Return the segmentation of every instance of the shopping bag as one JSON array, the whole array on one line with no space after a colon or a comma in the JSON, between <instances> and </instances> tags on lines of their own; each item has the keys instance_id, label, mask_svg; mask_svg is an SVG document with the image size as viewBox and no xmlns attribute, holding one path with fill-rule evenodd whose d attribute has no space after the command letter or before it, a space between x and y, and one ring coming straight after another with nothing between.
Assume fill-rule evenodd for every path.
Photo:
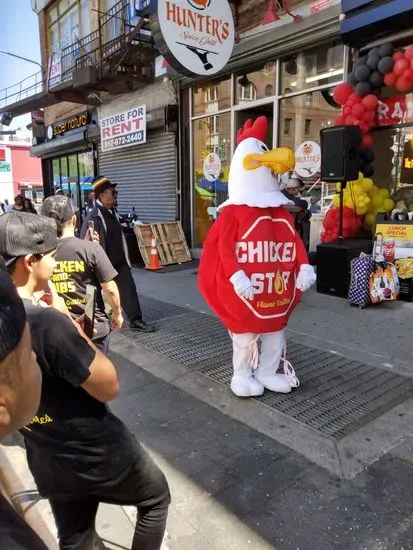
<instances>
[{"instance_id":1,"label":"shopping bag","mask_svg":"<svg viewBox=\"0 0 413 550\"><path fill-rule=\"evenodd\" d=\"M358 306L362 308L371 303L369 289L370 276L374 270L375 264L372 256L362 253L359 257L355 258L351 261L351 276L348 297L351 305Z\"/></svg>"},{"instance_id":2,"label":"shopping bag","mask_svg":"<svg viewBox=\"0 0 413 550\"><path fill-rule=\"evenodd\" d=\"M397 300L400 290L400 285L396 267L385 260L384 251L384 239L382 233L376 234L375 243L373 251L374 267L374 271L371 273L369 283L369 289L370 299L372 303L378 303L386 301L392 301Z\"/></svg>"}]
</instances>

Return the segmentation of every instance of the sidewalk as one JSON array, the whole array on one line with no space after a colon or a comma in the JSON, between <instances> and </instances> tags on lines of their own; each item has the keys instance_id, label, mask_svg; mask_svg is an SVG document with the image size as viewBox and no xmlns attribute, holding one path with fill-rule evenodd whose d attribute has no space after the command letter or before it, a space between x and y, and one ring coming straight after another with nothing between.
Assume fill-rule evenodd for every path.
<instances>
[{"instance_id":1,"label":"sidewalk","mask_svg":"<svg viewBox=\"0 0 413 550\"><path fill-rule=\"evenodd\" d=\"M226 380L230 367L230 344L225 332L208 310L197 292L195 268L168 273L148 273L140 269L134 271L146 319L155 322L160 331L150 336L126 331L112 338L111 353L121 379L121 395L113 402L113 410L125 421L163 469L170 483L173 500L169 516L167 549L172 550L292 549L307 550L408 550L413 548L413 497L406 487L411 487L413 476L413 393L410 387L413 377L412 305L400 303L362 311L348 307L345 301L308 292L289 325L289 345L297 371L303 383L298 391L273 403L270 396L260 400L239 400L230 394ZM130 548L134 510L101 506L97 527L110 548ZM2 448L21 480L27 496L34 487L26 475L22 451L15 440ZM27 507L32 515L36 512L54 530L46 503L41 501ZM343 415L343 394L347 393L353 399L350 404L359 415L353 418L351 409ZM359 397L373 393L372 408L364 411ZM319 420L336 408L341 414L323 424ZM382 394L376 394L377 386L383 386ZM343 378L342 372L348 373L350 383ZM357 394L358 386L363 387L363 394ZM344 389L334 394L335 387Z\"/></svg>"}]
</instances>

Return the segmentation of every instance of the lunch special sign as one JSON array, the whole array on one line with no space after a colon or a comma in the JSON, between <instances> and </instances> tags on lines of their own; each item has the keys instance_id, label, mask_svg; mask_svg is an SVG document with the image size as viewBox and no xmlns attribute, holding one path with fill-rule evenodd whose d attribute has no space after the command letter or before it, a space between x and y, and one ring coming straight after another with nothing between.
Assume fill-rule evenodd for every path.
<instances>
[{"instance_id":1,"label":"lunch special sign","mask_svg":"<svg viewBox=\"0 0 413 550\"><path fill-rule=\"evenodd\" d=\"M232 12L228 0L154 0L150 6L150 19L152 34L161 53L172 67L177 71L188 76L200 75L207 76L215 74L222 70L230 59L234 44L235 32Z\"/></svg>"}]
</instances>

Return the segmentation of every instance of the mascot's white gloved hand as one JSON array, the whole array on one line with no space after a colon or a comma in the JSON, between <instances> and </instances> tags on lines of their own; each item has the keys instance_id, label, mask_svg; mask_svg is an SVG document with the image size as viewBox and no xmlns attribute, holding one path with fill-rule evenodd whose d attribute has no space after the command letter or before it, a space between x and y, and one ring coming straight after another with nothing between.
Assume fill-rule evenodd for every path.
<instances>
[{"instance_id":1,"label":"mascot's white gloved hand","mask_svg":"<svg viewBox=\"0 0 413 550\"><path fill-rule=\"evenodd\" d=\"M238 270L230 279L230 281L233 285L235 293L239 296L251 300L254 298L254 289L250 280L243 270Z\"/></svg>"},{"instance_id":2,"label":"mascot's white gloved hand","mask_svg":"<svg viewBox=\"0 0 413 550\"><path fill-rule=\"evenodd\" d=\"M300 268L300 270L296 280L296 288L303 292L307 290L315 283L316 279L316 275L312 266L304 264Z\"/></svg>"}]
</instances>

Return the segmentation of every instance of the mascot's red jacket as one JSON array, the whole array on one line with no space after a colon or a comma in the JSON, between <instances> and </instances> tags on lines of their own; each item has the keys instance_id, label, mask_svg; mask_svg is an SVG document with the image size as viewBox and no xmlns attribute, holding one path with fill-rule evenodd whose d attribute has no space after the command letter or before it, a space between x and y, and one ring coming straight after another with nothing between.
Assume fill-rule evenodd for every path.
<instances>
[{"instance_id":1,"label":"mascot's red jacket","mask_svg":"<svg viewBox=\"0 0 413 550\"><path fill-rule=\"evenodd\" d=\"M284 329L294 308L300 300L301 293L296 287L296 278L301 266L308 264L307 254L300 238L294 227L293 217L283 206L291 204L279 190L278 180L272 175L273 170L280 173L293 168L294 158L292 151L276 149L270 152L260 138L267 129L257 127L258 119L252 128L249 121L239 137L239 145L234 154L229 177L229 199L219 208L222 212L211 228L205 241L199 270L198 281L200 292L228 330L234 333L252 333L257 334L279 331ZM229 279L242 269L251 281L255 292L253 300L249 300L236 294Z\"/></svg>"}]
</instances>

